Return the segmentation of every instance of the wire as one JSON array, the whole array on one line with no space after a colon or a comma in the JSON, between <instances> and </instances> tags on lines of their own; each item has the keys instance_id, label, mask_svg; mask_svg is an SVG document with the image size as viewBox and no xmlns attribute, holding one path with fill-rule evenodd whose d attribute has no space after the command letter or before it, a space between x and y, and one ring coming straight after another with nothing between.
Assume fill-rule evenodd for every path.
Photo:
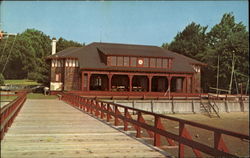
<instances>
[{"instance_id":1,"label":"wire","mask_svg":"<svg viewBox=\"0 0 250 158\"><path fill-rule=\"evenodd\" d=\"M1 63L4 53L4 51L6 47L9 37L10 36L7 36L7 40L5 42L4 48L3 48L1 57L0 62Z\"/></svg>"},{"instance_id":2,"label":"wire","mask_svg":"<svg viewBox=\"0 0 250 158\"><path fill-rule=\"evenodd\" d=\"M2 75L4 71L7 64L12 51L15 41L17 36L16 35L12 44L11 48L6 61L4 66L2 70Z\"/></svg>"}]
</instances>

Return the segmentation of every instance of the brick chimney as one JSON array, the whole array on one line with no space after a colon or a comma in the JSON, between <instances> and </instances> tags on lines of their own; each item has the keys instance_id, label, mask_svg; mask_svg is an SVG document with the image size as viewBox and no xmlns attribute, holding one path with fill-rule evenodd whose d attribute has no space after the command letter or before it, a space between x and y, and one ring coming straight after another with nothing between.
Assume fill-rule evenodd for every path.
<instances>
[{"instance_id":1,"label":"brick chimney","mask_svg":"<svg viewBox=\"0 0 250 158\"><path fill-rule=\"evenodd\" d=\"M57 42L56 38L52 38L52 55L56 54L56 42Z\"/></svg>"}]
</instances>

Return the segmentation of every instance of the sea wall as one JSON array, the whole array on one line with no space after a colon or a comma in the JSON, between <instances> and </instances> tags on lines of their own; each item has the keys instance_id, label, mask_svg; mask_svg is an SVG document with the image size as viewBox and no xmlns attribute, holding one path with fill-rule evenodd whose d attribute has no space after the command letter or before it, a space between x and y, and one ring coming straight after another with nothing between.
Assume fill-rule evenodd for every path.
<instances>
[{"instance_id":1,"label":"sea wall","mask_svg":"<svg viewBox=\"0 0 250 158\"><path fill-rule=\"evenodd\" d=\"M201 101L199 100L104 100L106 101L115 103L130 107L131 107L143 110L162 114L163 113L200 113L202 112L201 107ZM222 100L217 100L213 102L212 103L212 104L216 104L218 108L219 112L248 112L249 110L249 100L246 100L241 102L237 100L230 101ZM206 103L209 101L207 100L203 100L202 103Z\"/></svg>"}]
</instances>

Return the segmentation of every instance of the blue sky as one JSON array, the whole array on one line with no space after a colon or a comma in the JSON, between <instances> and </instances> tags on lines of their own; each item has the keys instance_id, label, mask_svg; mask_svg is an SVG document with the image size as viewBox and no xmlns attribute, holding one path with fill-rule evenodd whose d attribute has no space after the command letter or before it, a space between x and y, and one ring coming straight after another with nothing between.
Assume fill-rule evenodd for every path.
<instances>
[{"instance_id":1,"label":"blue sky","mask_svg":"<svg viewBox=\"0 0 250 158\"><path fill-rule=\"evenodd\" d=\"M137 44L156 45L160 46L166 42L171 42L178 32L182 31L192 21L203 26L208 25L210 28L219 22L224 13L232 12L236 18L236 22L241 22L248 27L248 1L155 1L125 1L121 2L117 1L110 2L70 1L5 1L1 3L1 29L10 33L20 33L24 31L28 28L34 28L43 32L51 37L62 37L66 39L88 44L92 42L105 42L124 43Z\"/></svg>"}]
</instances>

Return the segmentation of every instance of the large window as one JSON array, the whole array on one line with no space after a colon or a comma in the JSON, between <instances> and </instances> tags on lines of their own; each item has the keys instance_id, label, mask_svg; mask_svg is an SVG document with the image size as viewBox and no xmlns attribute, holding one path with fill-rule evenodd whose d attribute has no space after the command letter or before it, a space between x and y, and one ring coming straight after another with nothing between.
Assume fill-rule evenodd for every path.
<instances>
[{"instance_id":1,"label":"large window","mask_svg":"<svg viewBox=\"0 0 250 158\"><path fill-rule=\"evenodd\" d=\"M168 59L163 59L163 65L162 63L163 67L164 68L168 68Z\"/></svg>"},{"instance_id":2,"label":"large window","mask_svg":"<svg viewBox=\"0 0 250 158\"><path fill-rule=\"evenodd\" d=\"M144 58L144 65L142 66L146 67L149 67L149 59L148 58Z\"/></svg>"},{"instance_id":3,"label":"large window","mask_svg":"<svg viewBox=\"0 0 250 158\"><path fill-rule=\"evenodd\" d=\"M171 66L171 59L166 58L146 57L141 57L143 58L138 57L120 56L109 56L108 58L109 62L108 62L110 66L116 66L133 67L142 67L159 68L170 68ZM72 64L71 62L67 61L66 64L66 66L72 66ZM73 66L78 66L78 65L77 61L74 62L77 62L73 64ZM52 66L56 65L52 60ZM61 64L59 63L58 65L60 66Z\"/></svg>"},{"instance_id":4,"label":"large window","mask_svg":"<svg viewBox=\"0 0 250 158\"><path fill-rule=\"evenodd\" d=\"M124 57L124 66L129 66L129 57Z\"/></svg>"},{"instance_id":5,"label":"large window","mask_svg":"<svg viewBox=\"0 0 250 158\"><path fill-rule=\"evenodd\" d=\"M111 59L111 66L116 66L116 56L112 56Z\"/></svg>"},{"instance_id":6,"label":"large window","mask_svg":"<svg viewBox=\"0 0 250 158\"><path fill-rule=\"evenodd\" d=\"M123 58L124 57L121 56L117 57L117 66L123 66Z\"/></svg>"},{"instance_id":7,"label":"large window","mask_svg":"<svg viewBox=\"0 0 250 158\"><path fill-rule=\"evenodd\" d=\"M158 68L162 68L162 59L161 58L157 58L156 61L156 67Z\"/></svg>"},{"instance_id":8,"label":"large window","mask_svg":"<svg viewBox=\"0 0 250 158\"><path fill-rule=\"evenodd\" d=\"M150 67L156 67L156 58L150 58Z\"/></svg>"},{"instance_id":9,"label":"large window","mask_svg":"<svg viewBox=\"0 0 250 158\"><path fill-rule=\"evenodd\" d=\"M137 62L137 58L136 57L131 57L130 59L131 61L131 65L129 66L136 67L137 63L135 62Z\"/></svg>"}]
</instances>

